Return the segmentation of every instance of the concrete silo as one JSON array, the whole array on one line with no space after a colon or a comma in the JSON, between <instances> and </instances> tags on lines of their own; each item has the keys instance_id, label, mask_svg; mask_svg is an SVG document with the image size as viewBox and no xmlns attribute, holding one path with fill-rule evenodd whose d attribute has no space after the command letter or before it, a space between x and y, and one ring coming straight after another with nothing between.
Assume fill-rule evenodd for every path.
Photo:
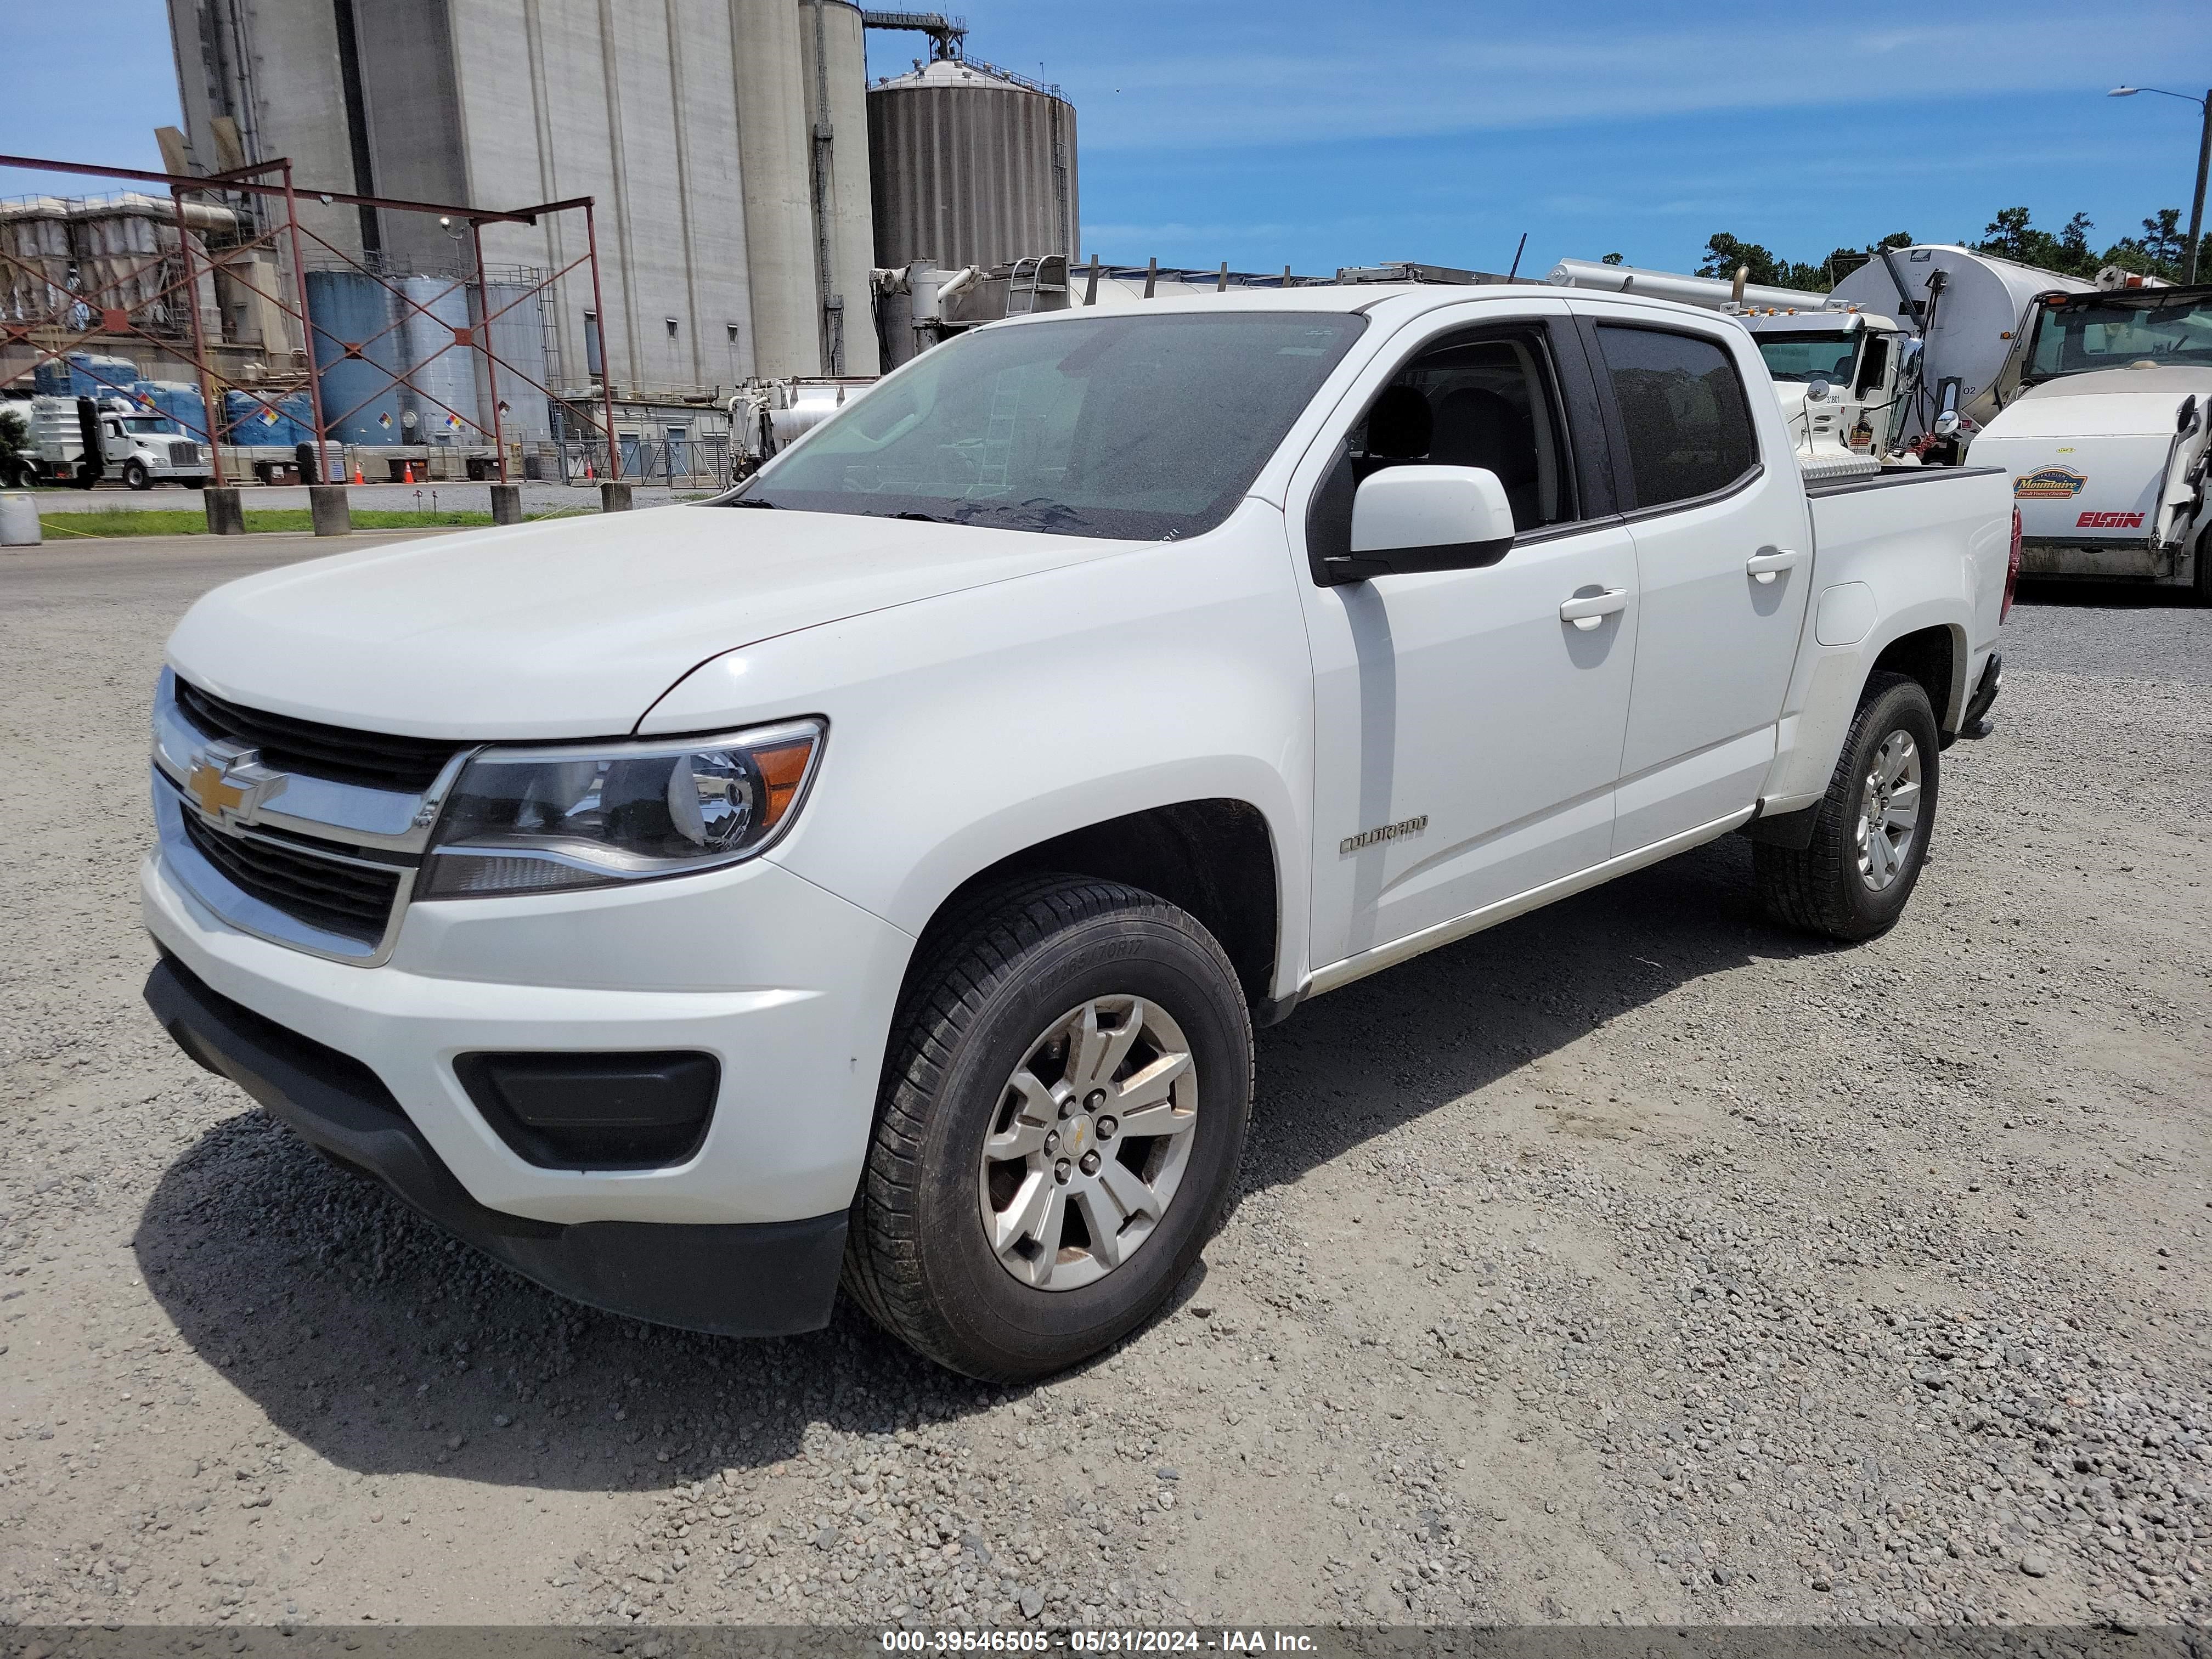
<instances>
[{"instance_id":1,"label":"concrete silo","mask_svg":"<svg viewBox=\"0 0 2212 1659\"><path fill-rule=\"evenodd\" d=\"M849 0L798 0L802 67L811 137L811 161L816 268L822 307L822 372L835 375L873 375L880 368L872 309L872 236L865 33L862 9Z\"/></svg>"},{"instance_id":2,"label":"concrete silo","mask_svg":"<svg viewBox=\"0 0 2212 1659\"><path fill-rule=\"evenodd\" d=\"M1057 91L986 64L947 58L878 83L867 93L873 190L876 264L894 268L925 258L948 270L970 264L991 267L1035 256L1063 252L1073 263L1080 256L1074 109Z\"/></svg>"}]
</instances>

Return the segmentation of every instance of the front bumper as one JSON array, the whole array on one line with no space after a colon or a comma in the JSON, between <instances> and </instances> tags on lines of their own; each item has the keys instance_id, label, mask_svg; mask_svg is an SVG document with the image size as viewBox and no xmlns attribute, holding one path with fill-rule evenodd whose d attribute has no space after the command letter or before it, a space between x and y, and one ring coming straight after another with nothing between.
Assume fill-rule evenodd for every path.
<instances>
[{"instance_id":1,"label":"front bumper","mask_svg":"<svg viewBox=\"0 0 2212 1659\"><path fill-rule=\"evenodd\" d=\"M2085 541L2059 537L2027 537L2023 538L2021 572L2022 578L2172 582L2185 578L2178 548L2160 546L2146 538Z\"/></svg>"},{"instance_id":2,"label":"front bumper","mask_svg":"<svg viewBox=\"0 0 2212 1659\"><path fill-rule=\"evenodd\" d=\"M733 1336L781 1335L818 1328L827 1322L836 1288L848 1224L845 1210L794 1221L717 1225L603 1220L562 1224L493 1211L471 1196L370 1068L259 1016L211 989L183 964L166 956L149 975L143 994L157 1019L188 1055L209 1071L228 1077L335 1163L375 1179L424 1216L550 1290L590 1305L658 1323Z\"/></svg>"},{"instance_id":3,"label":"front bumper","mask_svg":"<svg viewBox=\"0 0 2212 1659\"><path fill-rule=\"evenodd\" d=\"M156 854L142 866L143 918L157 943L216 994L368 1069L473 1200L495 1212L562 1224L607 1221L722 1224L798 1220L843 1210L851 1200L871 1131L882 1055L912 939L888 924L764 859L693 878L568 894L411 903L387 962L375 968L338 962L255 936L220 917ZM683 1052L712 1054L721 1079L705 1137L683 1162L659 1168L551 1169L526 1161L486 1120L455 1072L460 1056L483 1053Z\"/></svg>"}]
</instances>

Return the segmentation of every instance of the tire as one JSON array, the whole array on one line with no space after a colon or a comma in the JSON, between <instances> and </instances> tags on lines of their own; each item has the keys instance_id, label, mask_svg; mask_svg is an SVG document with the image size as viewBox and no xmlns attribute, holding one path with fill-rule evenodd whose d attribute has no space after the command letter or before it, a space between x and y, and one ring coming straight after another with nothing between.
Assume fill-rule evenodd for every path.
<instances>
[{"instance_id":1,"label":"tire","mask_svg":"<svg viewBox=\"0 0 2212 1659\"><path fill-rule=\"evenodd\" d=\"M886 1330L944 1367L981 1379L1009 1383L1048 1376L1105 1349L1154 1314L1188 1273L1231 1202L1249 1118L1253 1073L1251 1025L1236 974L1218 944L1191 916L1156 896L1116 883L1060 875L1030 878L981 892L925 941L892 1032L877 1123L853 1212L844 1274L846 1290ZM1102 1090L1070 1083L1120 1086L1146 1073L1165 1100L1150 1111L1147 1128L1122 1130ZM1089 1240L1094 1215L1119 1225L1106 1250ZM1109 1061L1090 1077L1074 1071L1074 1056L1085 1052ZM987 1162L986 1138L1018 1156ZM1041 1247L1048 1234L1062 1243L1049 1256ZM1158 1201L1131 1207L1131 1192Z\"/></svg>"},{"instance_id":2,"label":"tire","mask_svg":"<svg viewBox=\"0 0 2212 1659\"><path fill-rule=\"evenodd\" d=\"M2199 537L2196 545L2192 580L2192 593L2198 606L2212 607L2212 526L2208 526Z\"/></svg>"},{"instance_id":3,"label":"tire","mask_svg":"<svg viewBox=\"0 0 2212 1659\"><path fill-rule=\"evenodd\" d=\"M1844 942L1858 942L1886 933L1901 915L1920 876L1935 822L1940 788L1940 739L1931 705L1923 687L1904 676L1884 672L1871 676L1814 823L1811 842L1802 849L1754 842L1754 871L1769 915L1786 925ZM1880 834L1861 833L1869 805L1901 811L1897 799L1909 772L1918 778L1909 836L1903 836L1890 812L1881 814L1887 826ZM1887 781L1876 781L1877 763Z\"/></svg>"},{"instance_id":4,"label":"tire","mask_svg":"<svg viewBox=\"0 0 2212 1659\"><path fill-rule=\"evenodd\" d=\"M135 491L147 491L153 487L153 479L149 471L143 463L134 459L125 463L122 474L123 480L127 486Z\"/></svg>"},{"instance_id":5,"label":"tire","mask_svg":"<svg viewBox=\"0 0 2212 1659\"><path fill-rule=\"evenodd\" d=\"M198 490L205 488L208 481L204 477L191 477L178 480L181 486L189 490Z\"/></svg>"}]
</instances>

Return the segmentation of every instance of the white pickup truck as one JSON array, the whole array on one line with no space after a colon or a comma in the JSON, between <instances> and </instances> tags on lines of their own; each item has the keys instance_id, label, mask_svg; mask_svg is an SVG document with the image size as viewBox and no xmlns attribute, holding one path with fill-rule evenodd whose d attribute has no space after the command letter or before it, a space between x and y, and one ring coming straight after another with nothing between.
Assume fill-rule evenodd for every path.
<instances>
[{"instance_id":1,"label":"white pickup truck","mask_svg":"<svg viewBox=\"0 0 2212 1659\"><path fill-rule=\"evenodd\" d=\"M200 599L173 634L155 701L152 787L160 844L143 866L144 916L161 953L146 997L176 1041L330 1155L540 1283L601 1308L714 1333L792 1333L823 1325L840 1285L922 1354L979 1377L1047 1375L1117 1340L1163 1304L1230 1205L1253 1097L1252 1032L1312 997L1734 830L1752 835L1758 878L1778 917L1843 940L1880 935L1905 906L1936 824L1941 752L1994 696L2015 520L2002 473L1918 470L1807 486L1752 337L1729 319L1656 301L1499 287L1292 289L1010 320L924 353L715 502L382 547L249 576Z\"/></svg>"}]
</instances>

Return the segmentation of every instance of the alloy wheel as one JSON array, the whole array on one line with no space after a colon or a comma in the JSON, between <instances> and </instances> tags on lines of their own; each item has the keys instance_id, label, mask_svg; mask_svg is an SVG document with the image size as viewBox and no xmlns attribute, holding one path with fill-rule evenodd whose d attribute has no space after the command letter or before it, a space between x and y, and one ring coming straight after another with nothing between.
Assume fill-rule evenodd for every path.
<instances>
[{"instance_id":1,"label":"alloy wheel","mask_svg":"<svg viewBox=\"0 0 2212 1659\"><path fill-rule=\"evenodd\" d=\"M979 1211L987 1241L1002 1267L1025 1285L1053 1292L1079 1289L1117 1269L1146 1244L1173 1201L1189 1162L1198 1112L1196 1064L1181 1028L1158 1004L1128 994L1093 998L1061 1015L1035 1039L1006 1084L982 1147L978 1174Z\"/></svg>"}]
</instances>

